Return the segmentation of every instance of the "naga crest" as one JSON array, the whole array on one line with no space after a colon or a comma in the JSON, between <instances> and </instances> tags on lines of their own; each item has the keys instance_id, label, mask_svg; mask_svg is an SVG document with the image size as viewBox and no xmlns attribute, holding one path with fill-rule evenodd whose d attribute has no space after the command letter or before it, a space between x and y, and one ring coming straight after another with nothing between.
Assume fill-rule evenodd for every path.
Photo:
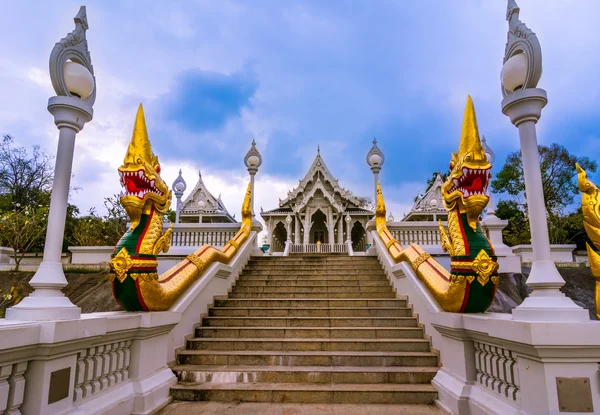
<instances>
[{"instance_id":1,"label":"naga crest","mask_svg":"<svg viewBox=\"0 0 600 415\"><path fill-rule=\"evenodd\" d=\"M474 107L472 99L468 95L458 153L452 153L449 166L450 172L448 178L442 187L442 193L445 205L449 211L458 207L460 211L466 213L469 225L474 231L478 219L489 200L488 188L491 175L491 165L488 160L480 140Z\"/></svg>"},{"instance_id":2,"label":"naga crest","mask_svg":"<svg viewBox=\"0 0 600 415\"><path fill-rule=\"evenodd\" d=\"M170 206L172 195L166 184L160 176L161 168L157 157L153 152L148 137L142 104L140 104L136 117L132 137L122 166L118 168L121 184L123 188L120 199L132 223L132 231L139 224L142 213L148 213L153 206L159 213L165 213Z\"/></svg>"},{"instance_id":3,"label":"naga crest","mask_svg":"<svg viewBox=\"0 0 600 415\"><path fill-rule=\"evenodd\" d=\"M582 210L584 218L584 227L590 239L596 248L600 249L600 190L587 177L586 171L577 164L576 165L578 176L578 185L579 189L582 193Z\"/></svg>"}]
</instances>

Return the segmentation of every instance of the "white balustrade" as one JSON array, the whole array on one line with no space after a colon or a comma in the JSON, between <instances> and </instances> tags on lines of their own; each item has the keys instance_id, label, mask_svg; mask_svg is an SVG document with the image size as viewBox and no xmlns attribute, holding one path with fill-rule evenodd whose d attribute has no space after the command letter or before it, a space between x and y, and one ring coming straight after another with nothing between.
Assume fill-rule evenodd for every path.
<instances>
[{"instance_id":1,"label":"white balustrade","mask_svg":"<svg viewBox=\"0 0 600 415\"><path fill-rule=\"evenodd\" d=\"M392 222L388 223L388 227L393 237L399 241L403 246L413 244L413 243L421 245L439 245L441 242L439 234L439 227L438 222L428 221L417 221L413 222ZM445 222L443 226L447 226Z\"/></svg>"},{"instance_id":2,"label":"white balustrade","mask_svg":"<svg viewBox=\"0 0 600 415\"><path fill-rule=\"evenodd\" d=\"M130 353L131 340L126 340L88 348L78 353L77 359L75 379L74 398L75 402L127 380L129 376Z\"/></svg>"},{"instance_id":3,"label":"white balustrade","mask_svg":"<svg viewBox=\"0 0 600 415\"><path fill-rule=\"evenodd\" d=\"M348 249L347 244L322 244L311 243L307 244L292 244L291 246L290 253L294 254L297 253L347 253Z\"/></svg>"},{"instance_id":4,"label":"white balustrade","mask_svg":"<svg viewBox=\"0 0 600 415\"><path fill-rule=\"evenodd\" d=\"M239 230L241 225L240 223L192 223L188 224L184 223L174 224L171 240L171 246L200 246L207 244L217 247L223 247L228 241L232 239ZM171 224L165 224L164 229L168 229Z\"/></svg>"},{"instance_id":5,"label":"white balustrade","mask_svg":"<svg viewBox=\"0 0 600 415\"><path fill-rule=\"evenodd\" d=\"M519 382L517 362L513 352L498 346L493 345L477 341L474 341L475 355L475 364L477 372L477 380L479 384L500 394L505 397L514 401L520 401L519 390Z\"/></svg>"}]
</instances>

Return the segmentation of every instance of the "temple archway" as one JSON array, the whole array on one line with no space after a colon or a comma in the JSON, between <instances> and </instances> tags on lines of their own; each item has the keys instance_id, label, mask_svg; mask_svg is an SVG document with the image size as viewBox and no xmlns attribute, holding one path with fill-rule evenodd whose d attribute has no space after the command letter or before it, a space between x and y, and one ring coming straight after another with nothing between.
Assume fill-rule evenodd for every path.
<instances>
[{"instance_id":1,"label":"temple archway","mask_svg":"<svg viewBox=\"0 0 600 415\"><path fill-rule=\"evenodd\" d=\"M280 220L273 230L273 234L271 252L283 252L285 248L285 243L287 240L287 231L285 226Z\"/></svg>"},{"instance_id":2,"label":"temple archway","mask_svg":"<svg viewBox=\"0 0 600 415\"><path fill-rule=\"evenodd\" d=\"M361 222L356 221L353 226L351 230L351 235L352 247L354 251L366 251L366 232Z\"/></svg>"},{"instance_id":3,"label":"temple archway","mask_svg":"<svg viewBox=\"0 0 600 415\"><path fill-rule=\"evenodd\" d=\"M316 242L324 243L328 243L328 232L326 224L326 216L321 210L317 210L312 216L311 219L312 225L310 230L309 239L309 243L318 243Z\"/></svg>"}]
</instances>

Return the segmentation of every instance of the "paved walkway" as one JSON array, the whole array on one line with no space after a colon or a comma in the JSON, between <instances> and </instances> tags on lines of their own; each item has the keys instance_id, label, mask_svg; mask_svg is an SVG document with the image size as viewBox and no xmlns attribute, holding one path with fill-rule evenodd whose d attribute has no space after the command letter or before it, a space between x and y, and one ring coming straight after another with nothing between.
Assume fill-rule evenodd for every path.
<instances>
[{"instance_id":1,"label":"paved walkway","mask_svg":"<svg viewBox=\"0 0 600 415\"><path fill-rule=\"evenodd\" d=\"M321 414L334 415L441 415L442 413L437 407L425 405L380 405L372 404L366 405L344 404L293 404L259 403L184 402L178 401L170 404L156 415L194 415L198 414L213 415L251 415L255 414L264 415L317 415Z\"/></svg>"}]
</instances>

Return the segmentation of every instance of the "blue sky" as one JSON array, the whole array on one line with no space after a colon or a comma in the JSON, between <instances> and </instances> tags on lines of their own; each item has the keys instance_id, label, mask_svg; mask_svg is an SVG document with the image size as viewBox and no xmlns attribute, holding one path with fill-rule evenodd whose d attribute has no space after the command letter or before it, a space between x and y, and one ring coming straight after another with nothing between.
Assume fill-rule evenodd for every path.
<instances>
[{"instance_id":1,"label":"blue sky","mask_svg":"<svg viewBox=\"0 0 600 415\"><path fill-rule=\"evenodd\" d=\"M481 131L496 154L496 171L509 153L519 149L518 133L500 109L501 96L499 82L507 28L504 0L422 1L220 1L87 1L88 40L97 79L97 98L94 118L77 137L73 184L81 188L71 200L83 209L102 206L102 198L120 191L116 172L131 134L137 104L144 104L151 142L163 165L164 177L170 184L181 167L190 190L200 168L212 193L221 193L231 213L238 212L247 175L242 159L254 137L264 159L257 178L256 207L274 208L307 170L320 144L321 153L333 174L357 195L372 196L372 177L364 158L375 136L387 159L380 175L390 209L397 218L408 212L414 198L432 172L447 169L450 152L457 148L466 96L472 94ZM600 30L600 2L593 0L520 0L521 18L538 35L542 46L544 70L539 86L547 90L549 102L538 125L538 142L564 144L572 153L600 160L600 70ZM48 78L48 57L54 43L71 30L80 2L59 0L51 2L27 1L5 3L0 18L0 92L0 132L12 134L23 145L39 144L51 154L56 150L57 131L45 106L53 91Z\"/></svg>"}]
</instances>

